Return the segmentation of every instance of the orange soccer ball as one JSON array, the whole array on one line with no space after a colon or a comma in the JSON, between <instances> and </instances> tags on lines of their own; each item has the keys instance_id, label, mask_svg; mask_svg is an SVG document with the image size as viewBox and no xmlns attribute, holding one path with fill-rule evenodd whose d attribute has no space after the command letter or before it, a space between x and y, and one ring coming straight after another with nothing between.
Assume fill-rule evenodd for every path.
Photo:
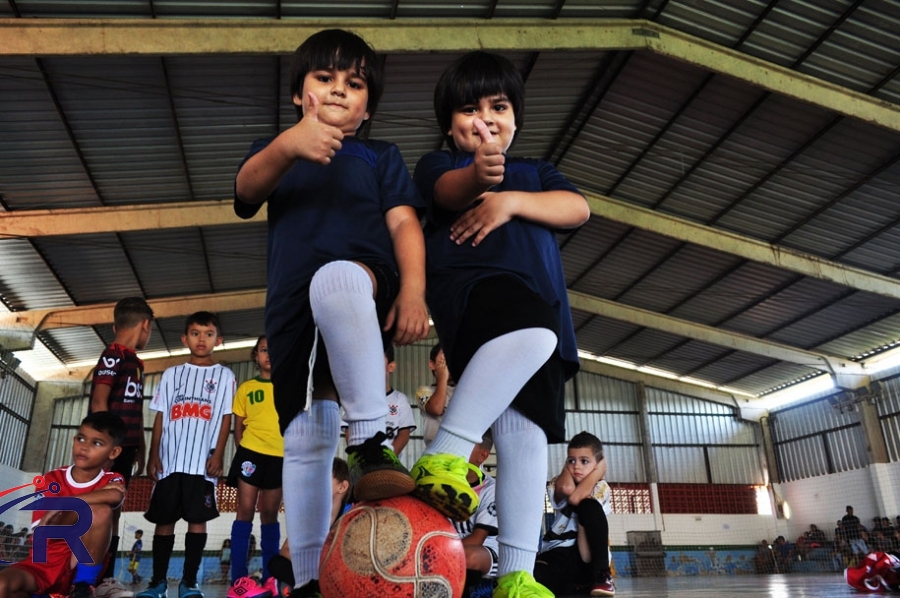
<instances>
[{"instance_id":1,"label":"orange soccer ball","mask_svg":"<svg viewBox=\"0 0 900 598\"><path fill-rule=\"evenodd\" d=\"M319 585L323 598L459 598L464 590L466 568L464 549L455 530L446 517L425 503L410 496L359 503L341 517L326 538L319 567Z\"/></svg>"}]
</instances>

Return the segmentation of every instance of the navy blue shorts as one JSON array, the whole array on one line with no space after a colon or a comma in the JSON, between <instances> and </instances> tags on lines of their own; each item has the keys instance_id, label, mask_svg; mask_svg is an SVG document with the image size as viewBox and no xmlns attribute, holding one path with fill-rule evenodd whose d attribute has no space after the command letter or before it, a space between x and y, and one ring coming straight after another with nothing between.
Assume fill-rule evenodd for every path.
<instances>
[{"instance_id":1,"label":"navy blue shorts","mask_svg":"<svg viewBox=\"0 0 900 598\"><path fill-rule=\"evenodd\" d=\"M263 454L239 445L233 458L226 482L228 486L237 487L239 480L262 490L278 489L282 487L282 475L283 457Z\"/></svg>"},{"instance_id":2,"label":"navy blue shorts","mask_svg":"<svg viewBox=\"0 0 900 598\"><path fill-rule=\"evenodd\" d=\"M275 406L279 416L279 423L282 435L290 423L306 406L306 397L309 378L309 363L317 331L311 313L306 323L290 347L284 349L287 354L283 362L283 367L273 368L271 376L273 386ZM389 311L399 292L399 277L389 266L380 263L357 260L371 270L376 281L375 305L379 323L383 325ZM319 334L316 344L316 360L312 367L313 380L314 386L334 386L324 341ZM382 338L385 349L392 341L394 330L382 332ZM273 347L270 340L270 352Z\"/></svg>"},{"instance_id":3,"label":"navy blue shorts","mask_svg":"<svg viewBox=\"0 0 900 598\"><path fill-rule=\"evenodd\" d=\"M203 523L219 517L216 501L216 486L203 476L183 473L173 473L155 483L152 491L149 508L143 517L152 523L165 525L174 523L181 519L189 523Z\"/></svg>"},{"instance_id":4,"label":"navy blue shorts","mask_svg":"<svg viewBox=\"0 0 900 598\"><path fill-rule=\"evenodd\" d=\"M451 375L457 381L477 350L491 340L508 333L528 328L546 328L556 333L559 329L558 317L552 307L516 277L504 275L485 279L476 284L469 294L465 312L456 333L452 355L445 354ZM565 423L564 398L566 375L564 364L557 350L520 390L513 402L513 406L545 432L549 443L565 442ZM517 355L511 354L509 360L514 361Z\"/></svg>"}]
</instances>

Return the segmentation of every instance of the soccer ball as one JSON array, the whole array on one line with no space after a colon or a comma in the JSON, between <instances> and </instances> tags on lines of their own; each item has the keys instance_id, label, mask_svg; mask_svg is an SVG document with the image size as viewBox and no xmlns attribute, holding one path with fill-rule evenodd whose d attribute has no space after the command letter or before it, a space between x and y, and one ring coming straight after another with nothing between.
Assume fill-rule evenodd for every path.
<instances>
[{"instance_id":1,"label":"soccer ball","mask_svg":"<svg viewBox=\"0 0 900 598\"><path fill-rule=\"evenodd\" d=\"M460 598L465 582L465 552L456 532L446 517L425 503L408 495L389 499L363 502L356 505L338 520L326 538L319 567L319 587L324 598L370 598L379 596L395 598Z\"/></svg>"}]
</instances>

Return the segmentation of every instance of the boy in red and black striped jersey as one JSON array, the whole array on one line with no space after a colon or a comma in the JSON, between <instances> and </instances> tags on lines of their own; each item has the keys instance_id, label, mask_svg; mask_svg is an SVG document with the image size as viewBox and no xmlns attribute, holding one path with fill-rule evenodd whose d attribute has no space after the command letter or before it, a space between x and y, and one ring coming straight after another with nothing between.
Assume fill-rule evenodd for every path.
<instances>
[{"instance_id":1,"label":"boy in red and black striped jersey","mask_svg":"<svg viewBox=\"0 0 900 598\"><path fill-rule=\"evenodd\" d=\"M127 487L133 473L139 476L144 467L146 457L143 417L143 362L135 352L145 348L150 338L153 315L153 311L144 299L137 297L129 297L119 301L114 308L114 341L101 355L94 370L88 413L107 411L119 416L125 422L127 430L121 453L113 462L110 469L123 475ZM113 517L113 533L110 545L110 556L107 570L102 577L105 581L97 589L97 598L122 598L133 595L114 578L115 559L119 544L118 525L120 510L115 510Z\"/></svg>"}]
</instances>

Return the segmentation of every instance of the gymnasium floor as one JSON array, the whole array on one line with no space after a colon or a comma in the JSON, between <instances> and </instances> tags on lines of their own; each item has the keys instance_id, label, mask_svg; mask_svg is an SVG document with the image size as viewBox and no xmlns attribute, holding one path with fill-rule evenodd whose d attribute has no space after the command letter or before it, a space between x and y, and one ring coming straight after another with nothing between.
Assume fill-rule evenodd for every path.
<instances>
[{"instance_id":1,"label":"gymnasium floor","mask_svg":"<svg viewBox=\"0 0 900 598\"><path fill-rule=\"evenodd\" d=\"M617 578L617 597L628 598L719 598L723 597L744 598L827 598L861 596L847 585L840 574L792 574L788 575L773 575L645 578ZM207 598L225 598L228 589L223 585L209 584L202 588ZM170 590L170 596L178 594ZM371 598L367 597L345 597L350 598ZM577 598L573 596L557 598Z\"/></svg>"}]
</instances>

